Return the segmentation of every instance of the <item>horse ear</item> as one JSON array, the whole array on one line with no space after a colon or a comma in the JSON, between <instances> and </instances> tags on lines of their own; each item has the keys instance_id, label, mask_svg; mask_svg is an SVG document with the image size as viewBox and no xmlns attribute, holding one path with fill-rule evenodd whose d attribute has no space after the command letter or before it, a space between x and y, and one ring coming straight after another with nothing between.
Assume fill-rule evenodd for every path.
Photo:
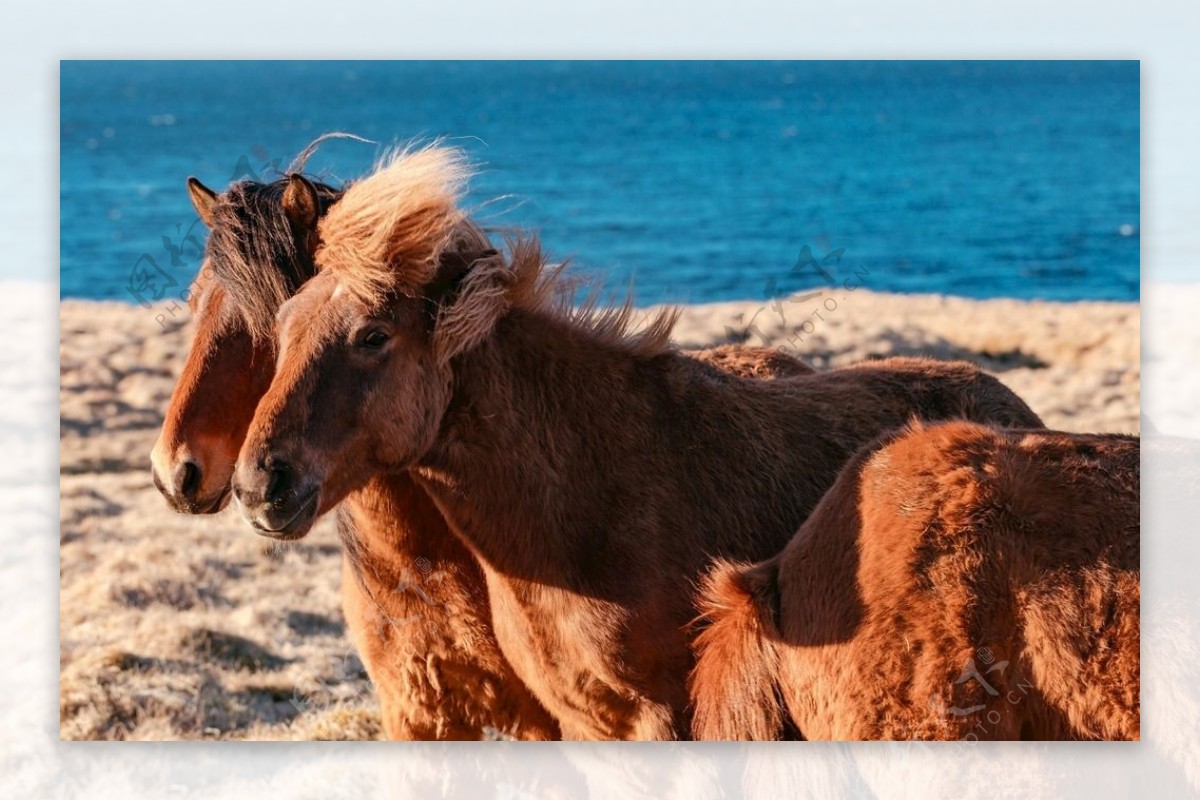
<instances>
[{"instance_id":1,"label":"horse ear","mask_svg":"<svg viewBox=\"0 0 1200 801\"><path fill-rule=\"evenodd\" d=\"M484 251L469 254L457 251L446 251L441 255L437 272L434 278L425 288L425 299L431 303L433 312L449 297L457 291L461 282L477 261L492 259L498 255L498 251L490 248Z\"/></svg>"},{"instance_id":2,"label":"horse ear","mask_svg":"<svg viewBox=\"0 0 1200 801\"><path fill-rule=\"evenodd\" d=\"M288 185L284 191L282 201L284 212L295 226L303 230L311 230L315 228L319 217L319 200L316 188L310 181L298 174L291 174L288 181Z\"/></svg>"},{"instance_id":3,"label":"horse ear","mask_svg":"<svg viewBox=\"0 0 1200 801\"><path fill-rule=\"evenodd\" d=\"M430 300L434 317L434 349L437 360L443 365L458 354L474 348L489 334L498 318L508 306L508 293L511 275L504 259L497 250L490 249L468 259L462 264L451 261L445 265L445 273L436 289L441 294Z\"/></svg>"},{"instance_id":4,"label":"horse ear","mask_svg":"<svg viewBox=\"0 0 1200 801\"><path fill-rule=\"evenodd\" d=\"M188 177L187 182L187 187L190 199L202 222L211 229L213 226L213 212L218 196L214 191L205 186L196 177Z\"/></svg>"}]
</instances>

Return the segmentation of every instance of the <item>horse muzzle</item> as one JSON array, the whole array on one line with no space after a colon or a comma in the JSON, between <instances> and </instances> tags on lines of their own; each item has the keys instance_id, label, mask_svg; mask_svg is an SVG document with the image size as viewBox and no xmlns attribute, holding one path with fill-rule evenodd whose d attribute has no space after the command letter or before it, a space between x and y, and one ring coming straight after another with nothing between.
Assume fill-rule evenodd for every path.
<instances>
[{"instance_id":1,"label":"horse muzzle","mask_svg":"<svg viewBox=\"0 0 1200 801\"><path fill-rule=\"evenodd\" d=\"M296 540L308 533L316 519L320 504L320 484L306 480L285 460L274 457L264 459L251 466L239 467L234 476L233 491L242 515L256 532L261 535L281 540Z\"/></svg>"}]
</instances>

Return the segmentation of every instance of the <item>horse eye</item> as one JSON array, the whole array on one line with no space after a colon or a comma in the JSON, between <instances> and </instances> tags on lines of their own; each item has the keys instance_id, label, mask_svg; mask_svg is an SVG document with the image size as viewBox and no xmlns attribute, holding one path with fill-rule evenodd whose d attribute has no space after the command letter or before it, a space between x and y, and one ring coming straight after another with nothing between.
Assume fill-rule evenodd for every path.
<instances>
[{"instance_id":1,"label":"horse eye","mask_svg":"<svg viewBox=\"0 0 1200 801\"><path fill-rule=\"evenodd\" d=\"M377 350L382 348L387 343L390 338L389 334L385 331L381 329L375 329L370 331L360 339L360 346L369 350Z\"/></svg>"}]
</instances>

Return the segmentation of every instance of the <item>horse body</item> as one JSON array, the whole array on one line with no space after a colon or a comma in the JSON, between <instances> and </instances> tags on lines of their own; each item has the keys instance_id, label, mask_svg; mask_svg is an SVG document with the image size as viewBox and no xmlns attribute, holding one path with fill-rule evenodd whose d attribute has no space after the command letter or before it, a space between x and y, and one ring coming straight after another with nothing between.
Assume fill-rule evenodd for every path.
<instances>
[{"instance_id":1,"label":"horse body","mask_svg":"<svg viewBox=\"0 0 1200 801\"><path fill-rule=\"evenodd\" d=\"M348 495L338 509L339 534L344 547L343 610L351 638L379 694L385 732L393 740L472 740L488 727L518 739L541 740L559 738L559 726L527 688L501 649L499 628L516 617L508 613L507 585L484 573L478 560L451 530L446 519L419 481L408 472L377 475L367 486ZM724 346L687 355L730 374L769 379L812 374L811 366L767 348ZM493 616L493 597L505 608Z\"/></svg>"},{"instance_id":2,"label":"horse body","mask_svg":"<svg viewBox=\"0 0 1200 801\"><path fill-rule=\"evenodd\" d=\"M706 579L700 602L708 626L697 639L698 660L692 679L695 736L704 739L765 739L777 737L789 721L809 739L1138 739L1139 668L1138 443L1133 437L994 430L960 422L911 428L860 451L800 530L779 555L756 565L724 563Z\"/></svg>"}]
</instances>

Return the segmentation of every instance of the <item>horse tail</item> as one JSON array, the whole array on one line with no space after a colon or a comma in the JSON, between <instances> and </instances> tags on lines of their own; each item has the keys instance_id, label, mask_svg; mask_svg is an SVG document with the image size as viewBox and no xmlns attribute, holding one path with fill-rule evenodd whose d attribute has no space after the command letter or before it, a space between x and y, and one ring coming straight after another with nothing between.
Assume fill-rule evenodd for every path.
<instances>
[{"instance_id":1,"label":"horse tail","mask_svg":"<svg viewBox=\"0 0 1200 801\"><path fill-rule=\"evenodd\" d=\"M750 566L719 561L703 580L698 601L701 622L706 625L693 642L698 657L689 682L694 707L693 736L699 740L778 740L783 734L783 710L777 684L779 661L778 647L779 635L774 622L779 601L777 577L778 559Z\"/></svg>"}]
</instances>

